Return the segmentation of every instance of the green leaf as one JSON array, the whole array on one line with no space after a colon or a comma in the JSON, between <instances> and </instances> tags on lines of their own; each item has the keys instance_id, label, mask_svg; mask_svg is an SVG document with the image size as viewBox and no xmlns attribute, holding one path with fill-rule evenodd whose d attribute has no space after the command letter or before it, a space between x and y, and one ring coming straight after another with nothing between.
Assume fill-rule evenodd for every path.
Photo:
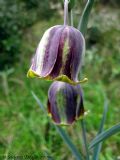
<instances>
[{"instance_id":1,"label":"green leaf","mask_svg":"<svg viewBox=\"0 0 120 160\"><path fill-rule=\"evenodd\" d=\"M86 130L85 123L84 119L81 119L81 125L83 138L84 145L86 153L86 160L89 160L89 153L87 139L86 134Z\"/></svg>"},{"instance_id":2,"label":"green leaf","mask_svg":"<svg viewBox=\"0 0 120 160\"><path fill-rule=\"evenodd\" d=\"M75 0L70 0L68 7L69 12L74 8L75 4Z\"/></svg>"},{"instance_id":3,"label":"green leaf","mask_svg":"<svg viewBox=\"0 0 120 160\"><path fill-rule=\"evenodd\" d=\"M100 134L103 130L104 124L106 119L108 108L108 100L106 99L104 104L104 108L103 115L100 127L98 134Z\"/></svg>"},{"instance_id":4,"label":"green leaf","mask_svg":"<svg viewBox=\"0 0 120 160\"><path fill-rule=\"evenodd\" d=\"M90 149L94 147L94 146L107 139L111 136L120 132L120 124L118 124L109 129L103 132L94 138L92 142L91 142L89 147Z\"/></svg>"},{"instance_id":5,"label":"green leaf","mask_svg":"<svg viewBox=\"0 0 120 160\"><path fill-rule=\"evenodd\" d=\"M46 113L45 108L39 99L33 91L31 92L34 99L35 99L39 106L42 110L45 114Z\"/></svg>"},{"instance_id":6,"label":"green leaf","mask_svg":"<svg viewBox=\"0 0 120 160\"><path fill-rule=\"evenodd\" d=\"M61 137L67 145L73 154L76 158L76 160L82 160L82 157L79 152L70 139L70 138L66 132L59 126L54 125L56 126L55 127Z\"/></svg>"},{"instance_id":7,"label":"green leaf","mask_svg":"<svg viewBox=\"0 0 120 160\"><path fill-rule=\"evenodd\" d=\"M106 97L105 99L104 108L103 115L100 127L98 134L98 135L103 132L103 128L105 123L106 118L108 109L108 101ZM93 156L93 160L97 160L99 156L100 150L101 152L102 144L103 143L100 143L96 145L94 149Z\"/></svg>"},{"instance_id":8,"label":"green leaf","mask_svg":"<svg viewBox=\"0 0 120 160\"><path fill-rule=\"evenodd\" d=\"M89 17L90 14L94 3L94 0L88 0L88 1L84 9L81 17L78 25L78 30L82 31L80 32L83 33L83 35L85 35L87 28Z\"/></svg>"},{"instance_id":9,"label":"green leaf","mask_svg":"<svg viewBox=\"0 0 120 160\"><path fill-rule=\"evenodd\" d=\"M82 160L82 158L80 157L82 157L76 147L75 147L67 133L59 126L56 125L52 123L58 132L61 137L67 145L73 154L76 158L78 160ZM40 100L33 91L32 94L34 98L40 107L43 111L45 114L46 112L45 107L43 105Z\"/></svg>"}]
</instances>

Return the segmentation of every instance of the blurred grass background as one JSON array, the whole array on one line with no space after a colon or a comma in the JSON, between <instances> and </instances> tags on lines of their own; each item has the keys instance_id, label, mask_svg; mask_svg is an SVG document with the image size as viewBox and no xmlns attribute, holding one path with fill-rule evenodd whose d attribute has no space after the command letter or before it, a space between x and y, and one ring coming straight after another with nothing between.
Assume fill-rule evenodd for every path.
<instances>
[{"instance_id":1,"label":"blurred grass background","mask_svg":"<svg viewBox=\"0 0 120 160\"><path fill-rule=\"evenodd\" d=\"M15 155L37 155L41 154L43 155L47 154L52 156L56 160L60 159L64 160L68 159L73 160L71 153L63 142L53 126L49 122L47 115L44 115L36 103L30 91L34 91L46 107L47 99L47 92L51 82L47 82L39 79L27 79L26 74L30 66L32 56L35 53L35 49L45 30L54 25L63 23L62 13L63 15L63 6L59 0L54 1L43 0L45 1L31 0L27 1L23 0L4 1L0 0L0 77L0 155L6 155L6 159L10 154ZM106 1L104 0L96 1L91 14L86 39L87 47L85 59L85 64L82 71L82 76L87 76L89 80L87 83L82 85L84 92L85 109L90 111L88 115L86 116L87 134L89 141L95 136L99 127L102 115L104 102L104 93L106 94L109 100L109 109L105 129L106 129L119 122L120 122L120 45L120 0L111 1L113 0ZM108 160L119 159L120 155L120 136L119 134L104 142L100 158L100 160ZM82 142L80 123L79 121L72 126L66 128L77 147L81 150ZM77 22L85 2L85 1L80 0L76 6L75 11L75 26L77 26Z\"/></svg>"}]
</instances>

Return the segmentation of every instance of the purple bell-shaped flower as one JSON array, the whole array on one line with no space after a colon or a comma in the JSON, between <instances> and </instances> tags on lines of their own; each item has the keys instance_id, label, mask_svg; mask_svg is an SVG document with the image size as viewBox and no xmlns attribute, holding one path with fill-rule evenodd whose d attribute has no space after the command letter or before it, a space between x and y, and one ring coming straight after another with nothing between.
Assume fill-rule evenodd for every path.
<instances>
[{"instance_id":1,"label":"purple bell-shaped flower","mask_svg":"<svg viewBox=\"0 0 120 160\"><path fill-rule=\"evenodd\" d=\"M84 82L88 79L86 78L81 81L78 80L78 74L80 70L80 68L82 64L82 57L84 56L85 48L85 41L83 36L81 32L75 28L66 24L67 11L67 7L69 6L65 5L65 21L64 25L60 25L54 26L48 29L44 34L39 44L38 45L37 49L32 61L32 64L27 74L28 77L36 77L49 80L53 80L66 82L74 85Z\"/></svg>"},{"instance_id":2,"label":"purple bell-shaped flower","mask_svg":"<svg viewBox=\"0 0 120 160\"><path fill-rule=\"evenodd\" d=\"M48 94L48 112L52 119L56 124L66 125L70 125L74 122L79 118L81 118L84 114L83 96L82 91L80 85L78 85L74 86L67 83L61 82L53 82L53 83L50 88Z\"/></svg>"}]
</instances>

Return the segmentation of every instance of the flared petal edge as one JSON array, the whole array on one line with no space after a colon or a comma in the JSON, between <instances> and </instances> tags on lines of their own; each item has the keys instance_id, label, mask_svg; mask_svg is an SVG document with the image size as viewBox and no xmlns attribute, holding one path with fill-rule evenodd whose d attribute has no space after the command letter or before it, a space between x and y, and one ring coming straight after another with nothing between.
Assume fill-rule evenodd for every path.
<instances>
[{"instance_id":1,"label":"flared petal edge","mask_svg":"<svg viewBox=\"0 0 120 160\"><path fill-rule=\"evenodd\" d=\"M49 75L45 77L42 77L39 75L34 71L30 69L27 74L27 77L30 78L36 78L34 77L47 80L52 81L58 81L65 82L72 85L75 85L87 82L88 80L88 78L84 78L84 79L79 81L75 81L71 80L68 76L64 75L61 75L55 78L51 78Z\"/></svg>"},{"instance_id":2,"label":"flared petal edge","mask_svg":"<svg viewBox=\"0 0 120 160\"><path fill-rule=\"evenodd\" d=\"M52 117L52 115L49 111L48 116L49 117L51 117L49 118L53 121L51 122L58 126L68 126L75 125L73 124L77 122L75 121L78 121L82 119L88 115L89 111L85 111L83 114L78 117L76 117L74 121L72 123L62 122L58 123L53 120Z\"/></svg>"}]
</instances>

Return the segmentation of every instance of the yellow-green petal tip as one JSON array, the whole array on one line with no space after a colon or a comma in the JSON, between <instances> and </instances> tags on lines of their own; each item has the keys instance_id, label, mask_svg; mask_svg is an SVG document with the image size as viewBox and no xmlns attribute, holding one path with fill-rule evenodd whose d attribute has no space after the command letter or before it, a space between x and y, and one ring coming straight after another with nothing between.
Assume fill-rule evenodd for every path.
<instances>
[{"instance_id":1,"label":"yellow-green petal tip","mask_svg":"<svg viewBox=\"0 0 120 160\"><path fill-rule=\"evenodd\" d=\"M39 77L37 74L30 69L27 73L27 77L30 78Z\"/></svg>"},{"instance_id":2,"label":"yellow-green petal tip","mask_svg":"<svg viewBox=\"0 0 120 160\"><path fill-rule=\"evenodd\" d=\"M72 85L76 85L82 83L84 83L88 81L88 78L84 78L84 79L80 81L76 81L78 82L72 80L68 77L65 75L60 75L62 76L59 76L53 80L56 81L60 81L68 83Z\"/></svg>"}]
</instances>

